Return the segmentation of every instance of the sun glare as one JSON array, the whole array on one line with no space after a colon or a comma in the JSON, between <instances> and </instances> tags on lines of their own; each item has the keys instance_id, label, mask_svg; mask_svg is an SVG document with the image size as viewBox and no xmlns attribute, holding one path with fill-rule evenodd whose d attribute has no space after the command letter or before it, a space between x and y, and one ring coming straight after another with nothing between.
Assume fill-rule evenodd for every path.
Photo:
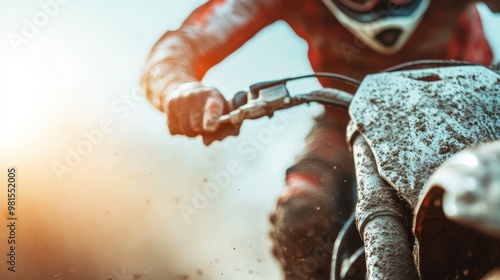
<instances>
[{"instance_id":1,"label":"sun glare","mask_svg":"<svg viewBox=\"0 0 500 280\"><path fill-rule=\"evenodd\" d=\"M2 136L0 140L0 145L3 149L2 154L18 155L24 151L29 143L36 143L44 136L43 125L52 117L49 112L58 105L53 102L49 102L60 87L58 79L54 77L54 73L62 73L61 67L50 54L55 52L45 44L38 44L34 47L18 54L0 49L0 129Z\"/></svg>"}]
</instances>

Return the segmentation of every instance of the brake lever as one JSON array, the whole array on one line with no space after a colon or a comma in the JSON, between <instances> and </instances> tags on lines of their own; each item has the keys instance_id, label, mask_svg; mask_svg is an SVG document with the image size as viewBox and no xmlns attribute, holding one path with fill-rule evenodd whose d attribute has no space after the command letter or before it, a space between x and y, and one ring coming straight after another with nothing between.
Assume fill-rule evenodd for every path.
<instances>
[{"instance_id":1,"label":"brake lever","mask_svg":"<svg viewBox=\"0 0 500 280\"><path fill-rule=\"evenodd\" d=\"M257 119L265 116L272 117L273 113L278 110L288 108L291 102L290 96L285 84L281 83L266 87L258 90L258 94L256 98L254 94L248 93L247 103L232 111L228 114L222 116L218 119L221 124L228 123L238 126L246 119Z\"/></svg>"}]
</instances>

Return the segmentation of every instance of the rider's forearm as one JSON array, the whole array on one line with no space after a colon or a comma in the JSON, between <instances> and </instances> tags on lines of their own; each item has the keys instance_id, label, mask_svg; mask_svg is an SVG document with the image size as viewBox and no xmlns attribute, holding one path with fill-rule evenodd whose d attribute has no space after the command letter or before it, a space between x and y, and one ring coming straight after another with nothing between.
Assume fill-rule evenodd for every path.
<instances>
[{"instance_id":1,"label":"rider's forearm","mask_svg":"<svg viewBox=\"0 0 500 280\"><path fill-rule=\"evenodd\" d=\"M196 68L196 64L197 54L193 49L189 40L185 39L180 30L179 31L167 32L158 42L153 48L147 61L141 82L148 98L153 105L161 111L165 111L163 107L164 100L168 94L174 90L181 84L189 82L198 81L200 75Z\"/></svg>"},{"instance_id":2,"label":"rider's forearm","mask_svg":"<svg viewBox=\"0 0 500 280\"><path fill-rule=\"evenodd\" d=\"M201 80L206 71L229 55L264 27L280 18L281 14L281 0L223 0L207 2L192 13L178 30L166 33L158 42L153 49L148 59L142 79L142 84L150 101L159 109L164 111L163 105L165 97L182 83Z\"/></svg>"}]
</instances>

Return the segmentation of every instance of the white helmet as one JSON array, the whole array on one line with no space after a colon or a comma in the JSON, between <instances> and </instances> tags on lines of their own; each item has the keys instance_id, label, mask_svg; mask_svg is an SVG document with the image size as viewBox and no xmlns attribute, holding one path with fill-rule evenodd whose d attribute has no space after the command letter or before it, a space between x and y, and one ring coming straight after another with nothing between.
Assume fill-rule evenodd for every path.
<instances>
[{"instance_id":1,"label":"white helmet","mask_svg":"<svg viewBox=\"0 0 500 280\"><path fill-rule=\"evenodd\" d=\"M429 5L430 0L322 0L325 4L341 24L349 30L365 44L376 51L386 54L394 53L401 49L414 31L422 18Z\"/></svg>"}]
</instances>

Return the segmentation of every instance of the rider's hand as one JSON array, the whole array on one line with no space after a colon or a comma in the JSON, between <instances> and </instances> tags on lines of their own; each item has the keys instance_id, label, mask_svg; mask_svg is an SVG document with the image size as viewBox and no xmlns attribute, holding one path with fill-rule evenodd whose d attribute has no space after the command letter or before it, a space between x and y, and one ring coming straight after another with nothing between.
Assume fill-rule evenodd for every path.
<instances>
[{"instance_id":1,"label":"rider's hand","mask_svg":"<svg viewBox=\"0 0 500 280\"><path fill-rule=\"evenodd\" d=\"M167 123L169 130L172 135L180 134L190 137L203 136L203 142L208 145L217 140L221 140L230 135L237 135L240 127L236 127L231 124L219 124L219 117L230 111L229 105L220 92L214 88L205 86L198 82L191 82L182 84L168 95L165 99L163 106L167 116Z\"/></svg>"}]
</instances>

